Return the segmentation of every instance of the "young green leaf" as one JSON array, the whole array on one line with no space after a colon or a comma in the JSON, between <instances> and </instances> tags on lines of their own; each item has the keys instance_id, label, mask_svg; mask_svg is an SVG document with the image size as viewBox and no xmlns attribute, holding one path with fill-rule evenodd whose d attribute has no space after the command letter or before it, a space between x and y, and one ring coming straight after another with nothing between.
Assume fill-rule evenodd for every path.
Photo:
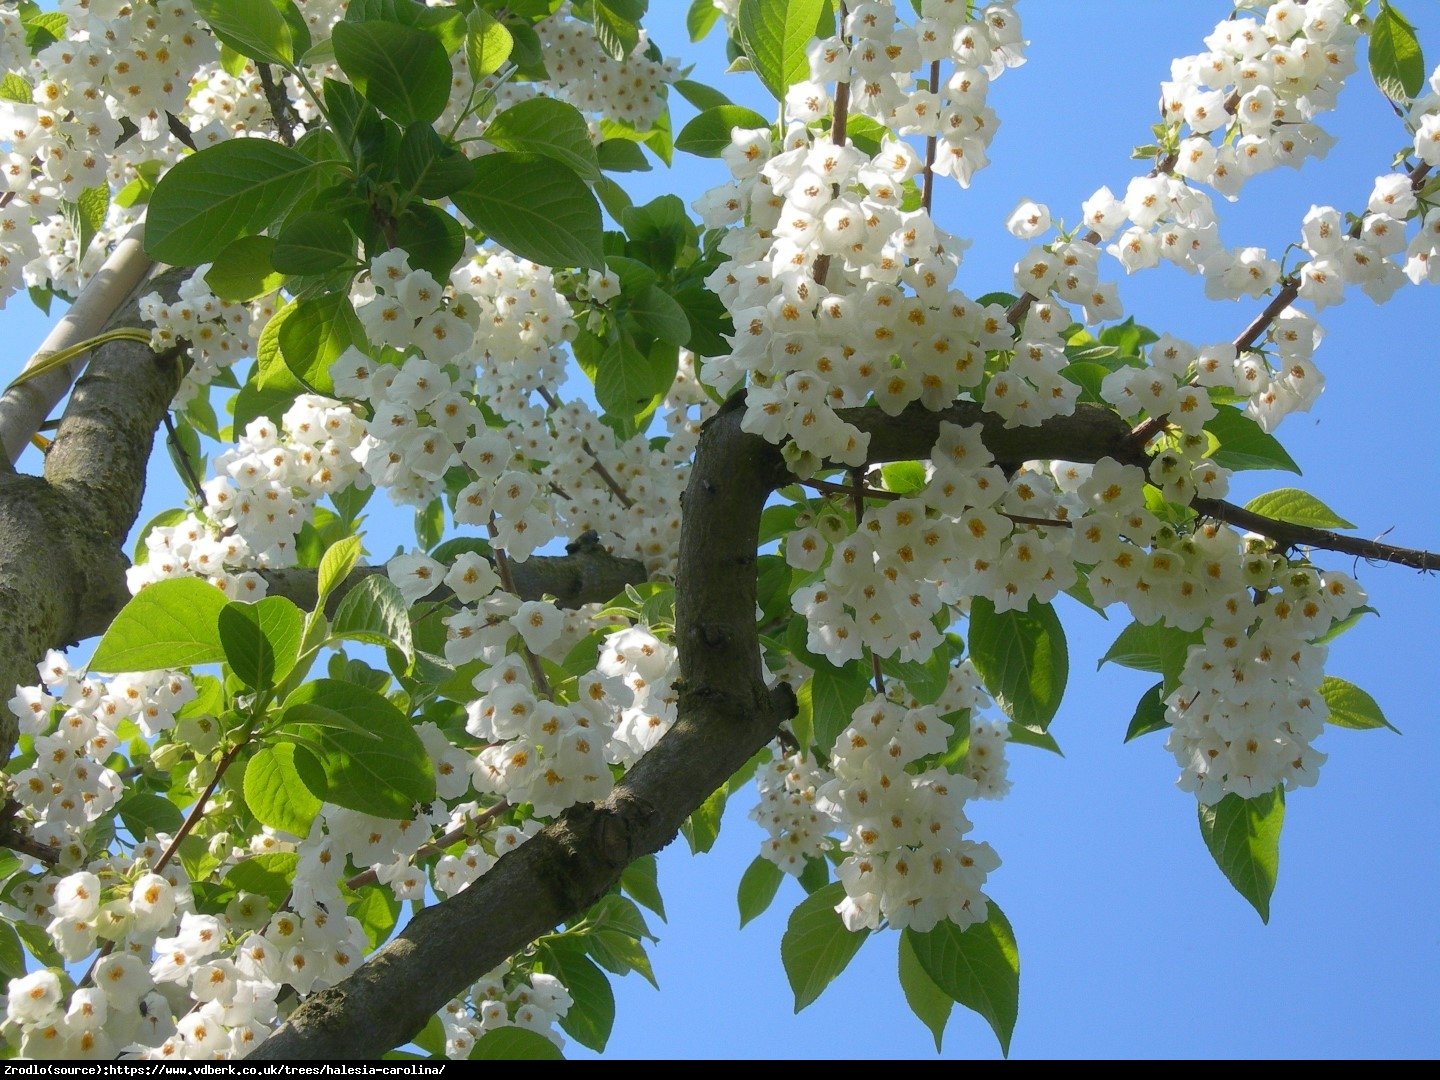
<instances>
[{"instance_id":1,"label":"young green leaf","mask_svg":"<svg viewBox=\"0 0 1440 1080\"><path fill-rule=\"evenodd\" d=\"M296 755L309 753L291 742L280 741L257 750L248 763L244 772L243 792L246 805L261 823L294 835L306 836L321 807L321 800L312 794L301 779L295 763Z\"/></svg>"},{"instance_id":2,"label":"young green leaf","mask_svg":"<svg viewBox=\"0 0 1440 1080\"><path fill-rule=\"evenodd\" d=\"M761 856L757 856L746 869L740 880L737 893L741 928L769 908L785 876L784 872L773 862Z\"/></svg>"},{"instance_id":3,"label":"young green leaf","mask_svg":"<svg viewBox=\"0 0 1440 1080\"><path fill-rule=\"evenodd\" d=\"M377 573L368 576L347 592L338 609L331 630L332 639L358 641L397 649L411 662L414 658L413 634L407 605L399 588L384 575Z\"/></svg>"},{"instance_id":4,"label":"young green leaf","mask_svg":"<svg viewBox=\"0 0 1440 1080\"><path fill-rule=\"evenodd\" d=\"M341 216L331 211L318 210L303 213L286 224L275 239L269 260L275 270L284 274L303 275L324 274L356 262L355 238Z\"/></svg>"},{"instance_id":5,"label":"young green leaf","mask_svg":"<svg viewBox=\"0 0 1440 1080\"><path fill-rule=\"evenodd\" d=\"M620 882L622 889L639 903L657 914L662 920L666 919L663 901L659 890L657 864L653 855L647 855L629 864L622 873Z\"/></svg>"},{"instance_id":6,"label":"young green leaf","mask_svg":"<svg viewBox=\"0 0 1440 1080\"><path fill-rule=\"evenodd\" d=\"M937 1053L941 1051L943 1034L954 1005L950 996L934 982L919 961L908 933L902 933L899 938L898 954L899 982L907 1003L913 1012L932 1033Z\"/></svg>"},{"instance_id":7,"label":"young green leaf","mask_svg":"<svg viewBox=\"0 0 1440 1080\"><path fill-rule=\"evenodd\" d=\"M1164 703L1164 683L1157 683L1144 693L1138 702L1124 737L1124 741L1128 742L1142 735L1161 730L1170 726L1166 718L1166 707Z\"/></svg>"},{"instance_id":8,"label":"young green leaf","mask_svg":"<svg viewBox=\"0 0 1440 1080\"><path fill-rule=\"evenodd\" d=\"M1336 726L1359 730L1366 730L1384 727L1399 733L1397 729L1386 719L1382 711L1371 695L1348 681L1332 676L1325 676L1319 690L1329 710L1328 722Z\"/></svg>"},{"instance_id":9,"label":"young green leaf","mask_svg":"<svg viewBox=\"0 0 1440 1080\"><path fill-rule=\"evenodd\" d=\"M833 882L814 891L793 910L781 943L782 962L795 997L795 1009L797 1013L814 1001L845 968L869 935L868 930L848 931L835 908L845 897L844 885L839 882Z\"/></svg>"},{"instance_id":10,"label":"young green leaf","mask_svg":"<svg viewBox=\"0 0 1440 1080\"><path fill-rule=\"evenodd\" d=\"M1278 786L1273 791L1253 799L1244 799L1232 792L1213 806L1198 805L1200 832L1217 864L1239 893L1256 908L1263 922L1268 923L1270 900L1278 873L1279 843L1285 812L1283 787Z\"/></svg>"},{"instance_id":11,"label":"young green leaf","mask_svg":"<svg viewBox=\"0 0 1440 1080\"><path fill-rule=\"evenodd\" d=\"M221 609L218 619L219 632L226 659L235 675L248 686L257 689L270 689L284 680L296 663L303 634L304 619L298 607L285 597L265 597L256 603L231 602Z\"/></svg>"},{"instance_id":12,"label":"young green leaf","mask_svg":"<svg viewBox=\"0 0 1440 1080\"><path fill-rule=\"evenodd\" d=\"M1274 437L1263 431L1255 421L1233 406L1220 406L1216 415L1203 426L1218 441L1218 447L1211 455L1211 459L1223 467L1237 471L1252 469L1280 469L1300 474L1300 468Z\"/></svg>"},{"instance_id":13,"label":"young green leaf","mask_svg":"<svg viewBox=\"0 0 1440 1080\"><path fill-rule=\"evenodd\" d=\"M118 804L117 810L125 827L136 840L143 840L162 833L174 835L184 822L183 814L170 800L158 795L132 789Z\"/></svg>"},{"instance_id":14,"label":"young green leaf","mask_svg":"<svg viewBox=\"0 0 1440 1080\"><path fill-rule=\"evenodd\" d=\"M186 667L223 660L225 655L218 626L220 611L229 603L223 591L200 578L179 578L154 582L126 603L100 640L89 666L90 671L113 673Z\"/></svg>"},{"instance_id":15,"label":"young green leaf","mask_svg":"<svg viewBox=\"0 0 1440 1080\"><path fill-rule=\"evenodd\" d=\"M293 66L296 58L310 48L310 40L306 24L290 0L248 0L242 4L230 0L194 0L195 10L210 26L216 38L223 44L243 56L288 68ZM287 18L287 9L294 14L294 18Z\"/></svg>"},{"instance_id":16,"label":"young green leaf","mask_svg":"<svg viewBox=\"0 0 1440 1080\"><path fill-rule=\"evenodd\" d=\"M1371 26L1368 53L1369 68L1377 86L1387 97L1403 107L1419 95L1424 85L1426 70L1420 44L1414 28L1387 0L1383 0Z\"/></svg>"},{"instance_id":17,"label":"young green leaf","mask_svg":"<svg viewBox=\"0 0 1440 1080\"><path fill-rule=\"evenodd\" d=\"M334 165L314 161L295 150L264 139L234 139L209 146L179 161L161 178L149 200L143 247L153 260L184 266L215 261L234 240L262 229L287 210L305 193L320 168Z\"/></svg>"},{"instance_id":18,"label":"young green leaf","mask_svg":"<svg viewBox=\"0 0 1440 1080\"><path fill-rule=\"evenodd\" d=\"M564 1056L551 1040L535 1031L513 1026L505 1026L486 1031L475 1043L469 1056L472 1061L564 1060Z\"/></svg>"},{"instance_id":19,"label":"young green leaf","mask_svg":"<svg viewBox=\"0 0 1440 1080\"><path fill-rule=\"evenodd\" d=\"M322 558L317 573L317 610L323 611L328 598L333 591L353 570L363 550L363 541L357 536L348 536L331 545Z\"/></svg>"},{"instance_id":20,"label":"young green leaf","mask_svg":"<svg viewBox=\"0 0 1440 1080\"><path fill-rule=\"evenodd\" d=\"M691 42L697 42L706 37L722 13L712 0L693 0L687 12L686 26Z\"/></svg>"},{"instance_id":21,"label":"young green leaf","mask_svg":"<svg viewBox=\"0 0 1440 1080\"><path fill-rule=\"evenodd\" d=\"M345 350L353 345L364 348L366 344L365 332L346 292L335 292L318 296L303 298L289 308L288 313L278 332L279 353L286 367L303 384L320 394L332 394L334 388L329 368Z\"/></svg>"},{"instance_id":22,"label":"young green leaf","mask_svg":"<svg viewBox=\"0 0 1440 1080\"><path fill-rule=\"evenodd\" d=\"M777 100L783 100L790 86L808 78L809 68L806 53L807 43L815 37L823 16L828 14L830 0L741 0L736 27L740 42L755 71L765 86Z\"/></svg>"},{"instance_id":23,"label":"young green leaf","mask_svg":"<svg viewBox=\"0 0 1440 1080\"><path fill-rule=\"evenodd\" d=\"M675 148L702 157L718 158L723 150L732 144L732 129L764 129L770 126L769 121L755 111L739 105L723 104L706 109L689 121L676 137Z\"/></svg>"},{"instance_id":24,"label":"young green leaf","mask_svg":"<svg viewBox=\"0 0 1440 1080\"><path fill-rule=\"evenodd\" d=\"M1202 644L1201 631L1186 631L1156 623L1149 625L1133 622L1123 629L1097 666L1110 662L1134 669L1163 675L1164 694L1172 692L1177 686L1191 647Z\"/></svg>"},{"instance_id":25,"label":"young green leaf","mask_svg":"<svg viewBox=\"0 0 1440 1080\"><path fill-rule=\"evenodd\" d=\"M1057 712L1068 677L1068 654L1063 629L1051 606L1032 600L1027 611L996 611L993 603L982 596L972 601L969 642L972 661L991 695L1012 720L1044 729Z\"/></svg>"},{"instance_id":26,"label":"young green leaf","mask_svg":"<svg viewBox=\"0 0 1440 1080\"><path fill-rule=\"evenodd\" d=\"M600 208L593 193L572 169L545 155L504 151L483 156L474 162L475 179L469 187L453 194L453 202L475 225L514 254L554 268L576 267L604 270L603 241Z\"/></svg>"},{"instance_id":27,"label":"young green leaf","mask_svg":"<svg viewBox=\"0 0 1440 1080\"><path fill-rule=\"evenodd\" d=\"M1357 526L1338 515L1319 499L1301 490L1293 488L1285 488L1269 492L1256 497L1246 504L1245 509L1279 521L1322 529L1353 529Z\"/></svg>"},{"instance_id":28,"label":"young green leaf","mask_svg":"<svg viewBox=\"0 0 1440 1080\"><path fill-rule=\"evenodd\" d=\"M1012 928L998 906L992 900L988 905L988 919L962 930L946 919L930 931L922 934L907 928L904 933L921 967L940 989L958 1003L978 1013L990 1024L1007 1056L1018 1012L1019 980L1019 956Z\"/></svg>"},{"instance_id":29,"label":"young green leaf","mask_svg":"<svg viewBox=\"0 0 1440 1080\"><path fill-rule=\"evenodd\" d=\"M477 82L499 70L509 58L514 48L514 38L505 25L483 8L478 6L467 16L467 30L465 44L467 66L472 79Z\"/></svg>"},{"instance_id":30,"label":"young green leaf","mask_svg":"<svg viewBox=\"0 0 1440 1080\"><path fill-rule=\"evenodd\" d=\"M218 257L204 278L206 284L218 298L231 302L248 302L278 289L284 280L284 274L276 270L271 263L271 254L276 242L272 237L260 235L242 237L230 243Z\"/></svg>"}]
</instances>

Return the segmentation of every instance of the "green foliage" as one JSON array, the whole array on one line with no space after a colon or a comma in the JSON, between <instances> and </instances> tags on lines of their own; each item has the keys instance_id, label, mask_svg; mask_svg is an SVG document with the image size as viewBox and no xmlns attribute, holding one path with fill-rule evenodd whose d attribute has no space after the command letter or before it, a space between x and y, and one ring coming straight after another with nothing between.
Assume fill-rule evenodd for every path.
<instances>
[{"instance_id":1,"label":"green foliage","mask_svg":"<svg viewBox=\"0 0 1440 1080\"><path fill-rule=\"evenodd\" d=\"M987 920L961 930L948 920L942 921L931 931L922 933L907 928L902 935L913 951L919 966L939 990L956 1002L978 1013L990 1024L1007 1056L1018 1013L1019 987L1019 958L1012 928L997 904L989 902ZM926 1002L932 1016L939 1014L932 1003Z\"/></svg>"},{"instance_id":2,"label":"green foliage","mask_svg":"<svg viewBox=\"0 0 1440 1080\"><path fill-rule=\"evenodd\" d=\"M550 266L604 269L600 207L594 195L576 172L548 155L502 151L474 161L474 180L470 186L453 194L454 203L475 225L517 255Z\"/></svg>"},{"instance_id":3,"label":"green foliage","mask_svg":"<svg viewBox=\"0 0 1440 1080\"><path fill-rule=\"evenodd\" d=\"M1355 525L1338 515L1316 497L1298 489L1286 488L1269 492L1256 497L1246 504L1245 509L1273 519L1299 525L1323 529L1354 529Z\"/></svg>"},{"instance_id":4,"label":"green foliage","mask_svg":"<svg viewBox=\"0 0 1440 1080\"><path fill-rule=\"evenodd\" d=\"M763 116L743 106L726 103L707 108L686 124L675 140L675 148L702 157L718 158L723 150L731 144L731 133L733 128L758 129L768 128L770 124Z\"/></svg>"},{"instance_id":5,"label":"green foliage","mask_svg":"<svg viewBox=\"0 0 1440 1080\"><path fill-rule=\"evenodd\" d=\"M759 79L777 100L783 100L788 87L809 77L805 47L825 19L830 17L829 0L740 0L737 24L739 42Z\"/></svg>"},{"instance_id":6,"label":"green foliage","mask_svg":"<svg viewBox=\"0 0 1440 1080\"><path fill-rule=\"evenodd\" d=\"M1413 26L1386 0L1382 0L1371 27L1368 51L1369 67L1376 86L1397 105L1406 106L1422 92L1426 74L1426 68L1420 44Z\"/></svg>"},{"instance_id":7,"label":"green foliage","mask_svg":"<svg viewBox=\"0 0 1440 1080\"><path fill-rule=\"evenodd\" d=\"M120 611L102 637L88 668L92 671L114 673L187 667L221 661L225 655L218 624L220 612L228 603L224 593L209 583L194 577L156 581L131 599Z\"/></svg>"},{"instance_id":8,"label":"green foliage","mask_svg":"<svg viewBox=\"0 0 1440 1080\"><path fill-rule=\"evenodd\" d=\"M1284 823L1285 801L1283 787L1278 787L1267 795L1246 799L1231 792L1213 806L1199 805L1198 811L1201 834L1216 863L1235 888L1258 912L1263 922L1268 922L1270 898L1274 888L1278 872L1280 834Z\"/></svg>"},{"instance_id":9,"label":"green foliage","mask_svg":"<svg viewBox=\"0 0 1440 1080\"><path fill-rule=\"evenodd\" d=\"M1059 708L1068 676L1068 652L1062 627L1052 607L1032 600L1027 611L996 612L993 602L980 596L972 600L969 641L971 660L990 694L1012 720L1044 730Z\"/></svg>"},{"instance_id":10,"label":"green foliage","mask_svg":"<svg viewBox=\"0 0 1440 1080\"><path fill-rule=\"evenodd\" d=\"M746 869L739 882L737 896L741 927L767 910L773 901L785 876L784 872L773 862L758 855Z\"/></svg>"},{"instance_id":11,"label":"green foliage","mask_svg":"<svg viewBox=\"0 0 1440 1080\"><path fill-rule=\"evenodd\" d=\"M834 882L811 893L792 913L781 943L782 962L795 997L795 1009L797 1013L815 1000L846 967L869 935L865 930L853 932L846 929L835 907L845 896L843 884Z\"/></svg>"},{"instance_id":12,"label":"green foliage","mask_svg":"<svg viewBox=\"0 0 1440 1080\"><path fill-rule=\"evenodd\" d=\"M348 18L334 26L332 37L337 62L365 99L386 115L403 125L416 121L434 122L445 109L450 97L451 71L446 49L437 36L419 28L390 22L353 22Z\"/></svg>"},{"instance_id":13,"label":"green foliage","mask_svg":"<svg viewBox=\"0 0 1440 1080\"><path fill-rule=\"evenodd\" d=\"M1360 688L1342 679L1327 675L1321 682L1320 693L1329 711L1328 722L1338 727L1360 730L1369 730L1382 727L1400 733L1387 719L1371 695Z\"/></svg>"},{"instance_id":14,"label":"green foliage","mask_svg":"<svg viewBox=\"0 0 1440 1080\"><path fill-rule=\"evenodd\" d=\"M291 0L251 0L245 3L236 3L231 0L195 0L195 9L208 24L220 42L241 55L263 62L289 67L310 48L310 36L305 21Z\"/></svg>"},{"instance_id":15,"label":"green foliage","mask_svg":"<svg viewBox=\"0 0 1440 1080\"><path fill-rule=\"evenodd\" d=\"M193 265L216 260L235 239L258 232L292 207L309 188L316 174L325 167L295 150L266 140L238 139L214 144L178 162L162 177L150 198L145 231L145 249L152 259L177 265Z\"/></svg>"}]
</instances>

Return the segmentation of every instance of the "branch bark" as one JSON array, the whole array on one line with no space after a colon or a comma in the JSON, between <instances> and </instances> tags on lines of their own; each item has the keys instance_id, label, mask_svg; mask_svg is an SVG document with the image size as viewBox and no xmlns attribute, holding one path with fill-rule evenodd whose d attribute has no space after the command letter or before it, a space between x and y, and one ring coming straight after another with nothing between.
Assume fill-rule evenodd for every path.
<instances>
[{"instance_id":1,"label":"branch bark","mask_svg":"<svg viewBox=\"0 0 1440 1080\"><path fill-rule=\"evenodd\" d=\"M180 365L135 342L115 342L96 349L85 374L75 386L40 477L8 472L0 473L0 690L6 700L16 685L36 682L35 666L47 651L102 632L127 598L125 571L129 565L121 546L138 512L154 434L180 382ZM0 760L8 759L14 745L16 724L8 709L0 709ZM141 325L137 304L133 299L106 326ZM173 288L187 271L173 271L154 282L158 289Z\"/></svg>"},{"instance_id":2,"label":"branch bark","mask_svg":"<svg viewBox=\"0 0 1440 1080\"><path fill-rule=\"evenodd\" d=\"M527 843L506 855L469 889L418 914L399 935L347 980L312 997L250 1057L254 1060L374 1058L412 1038L436 1011L489 970L565 920L580 914L610 889L630 862L671 842L685 818L777 733L796 708L790 686L766 687L755 618L757 550L761 510L772 491L790 481L779 448L741 430L742 410L731 407L716 415L703 431L686 491L677 579L677 639L681 672L678 722L599 805L575 807ZM844 416L871 433L871 462L923 458L930 453L942 421L980 425L996 459L1015 463L1044 456L1089 462L1119 452L1129 428L1109 410L1088 406L1035 428L1012 430L967 402L935 414L915 405L896 418L874 410L854 410Z\"/></svg>"}]
</instances>

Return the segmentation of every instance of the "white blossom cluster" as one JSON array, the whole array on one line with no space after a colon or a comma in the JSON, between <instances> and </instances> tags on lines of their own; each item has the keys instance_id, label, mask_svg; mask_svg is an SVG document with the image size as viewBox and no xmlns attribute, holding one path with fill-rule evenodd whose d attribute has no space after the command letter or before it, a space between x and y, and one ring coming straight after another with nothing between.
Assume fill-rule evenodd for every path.
<instances>
[{"instance_id":1,"label":"white blossom cluster","mask_svg":"<svg viewBox=\"0 0 1440 1080\"><path fill-rule=\"evenodd\" d=\"M143 296L138 305L140 317L155 327L151 332L152 349L162 353L183 342L191 363L171 405L175 408L181 408L222 371L250 352L264 325L274 313L273 300L268 298L250 305L222 300L216 297L205 280L210 264L201 266L178 287L176 298L169 303L156 291Z\"/></svg>"},{"instance_id":2,"label":"white blossom cluster","mask_svg":"<svg viewBox=\"0 0 1440 1080\"><path fill-rule=\"evenodd\" d=\"M533 972L527 976L513 973L507 963L490 972L470 988L468 994L449 1003L439 1015L446 1037L445 1053L448 1058L463 1060L468 1057L475 1041L487 1033L502 1027L513 1026L536 1032L546 1037L559 1048L564 1048L564 1039L553 1027L567 1013L574 1000L563 983L553 975Z\"/></svg>"},{"instance_id":3,"label":"white blossom cluster","mask_svg":"<svg viewBox=\"0 0 1440 1080\"><path fill-rule=\"evenodd\" d=\"M177 524L155 526L146 537L146 557L127 570L127 583L133 594L152 582L174 577L199 576L211 581L233 599L260 599L266 585L257 568L281 569L296 564L295 539L321 497L366 481L358 460L366 425L345 404L315 395L299 395L278 426L264 416L251 421L233 449L218 456L213 464L217 475L203 485L204 515L189 514Z\"/></svg>"},{"instance_id":4,"label":"white blossom cluster","mask_svg":"<svg viewBox=\"0 0 1440 1080\"><path fill-rule=\"evenodd\" d=\"M29 832L38 843L56 849L63 862L74 866L85 853L75 840L116 805L124 790L120 775L106 764L121 746L120 726L129 723L149 738L175 727L176 712L195 697L194 687L186 674L162 671L124 674L104 679L76 672L61 653L51 650L39 665L40 685L16 688L7 705L19 722L19 733L33 737L35 760L31 766L7 776L15 799L21 804Z\"/></svg>"},{"instance_id":5,"label":"white blossom cluster","mask_svg":"<svg viewBox=\"0 0 1440 1080\"><path fill-rule=\"evenodd\" d=\"M1231 792L1247 799L1262 796L1282 784L1288 789L1315 784L1326 755L1313 749L1310 742L1323 731L1329 710L1320 690L1327 648L1313 641L1365 603L1365 594L1354 580L1342 573L1291 565L1260 550L1246 558L1245 573L1256 585L1256 599L1242 596L1212 612L1201 644L1191 646L1178 686L1166 699L1166 719L1173 727L1166 744L1182 769L1179 785L1210 806Z\"/></svg>"}]
</instances>

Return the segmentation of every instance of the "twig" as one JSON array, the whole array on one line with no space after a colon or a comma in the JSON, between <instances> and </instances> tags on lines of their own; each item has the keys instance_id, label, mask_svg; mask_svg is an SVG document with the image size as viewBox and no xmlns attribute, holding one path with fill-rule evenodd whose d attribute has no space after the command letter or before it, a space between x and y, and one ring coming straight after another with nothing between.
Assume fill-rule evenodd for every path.
<instances>
[{"instance_id":1,"label":"twig","mask_svg":"<svg viewBox=\"0 0 1440 1080\"><path fill-rule=\"evenodd\" d=\"M197 478L187 452L180 442L171 414L168 410L162 416L162 421L167 431L167 437L174 452L174 457L179 464L193 496L198 499L202 510L208 504L201 483Z\"/></svg>"},{"instance_id":2,"label":"twig","mask_svg":"<svg viewBox=\"0 0 1440 1080\"><path fill-rule=\"evenodd\" d=\"M510 805L503 800L479 814L473 819L463 823L431 842L421 846L415 853L414 858L417 862L441 851L470 834L475 828L484 826L510 809ZM378 883L378 875L374 869L369 869L354 876L346 881L347 887L351 889Z\"/></svg>"},{"instance_id":3,"label":"twig","mask_svg":"<svg viewBox=\"0 0 1440 1080\"><path fill-rule=\"evenodd\" d=\"M277 134L285 146L294 146L294 129L300 122L293 105L283 86L276 82L270 64L258 62L257 67L262 87L276 125Z\"/></svg>"},{"instance_id":4,"label":"twig","mask_svg":"<svg viewBox=\"0 0 1440 1080\"><path fill-rule=\"evenodd\" d=\"M934 178L934 166L937 154L938 135L929 135L926 140L926 146L922 200L922 207L928 215L932 209ZM938 94L940 73L940 62L937 58L931 65L929 80L929 90L931 94Z\"/></svg>"},{"instance_id":5,"label":"twig","mask_svg":"<svg viewBox=\"0 0 1440 1080\"><path fill-rule=\"evenodd\" d=\"M1396 564L1427 572L1440 570L1440 553L1401 547L1355 537L1346 536L1327 530L1280 521L1254 512L1222 500L1198 498L1190 504L1200 514L1265 536L1286 548L1301 546L1352 555L1367 560Z\"/></svg>"},{"instance_id":6,"label":"twig","mask_svg":"<svg viewBox=\"0 0 1440 1080\"><path fill-rule=\"evenodd\" d=\"M588 440L582 439L581 444L582 449L591 459L591 470L597 474L605 485L626 510L632 509L634 505L633 501L626 493L623 488L603 464ZM559 408L559 402L546 387L542 386L536 391L548 407L553 410Z\"/></svg>"}]
</instances>

